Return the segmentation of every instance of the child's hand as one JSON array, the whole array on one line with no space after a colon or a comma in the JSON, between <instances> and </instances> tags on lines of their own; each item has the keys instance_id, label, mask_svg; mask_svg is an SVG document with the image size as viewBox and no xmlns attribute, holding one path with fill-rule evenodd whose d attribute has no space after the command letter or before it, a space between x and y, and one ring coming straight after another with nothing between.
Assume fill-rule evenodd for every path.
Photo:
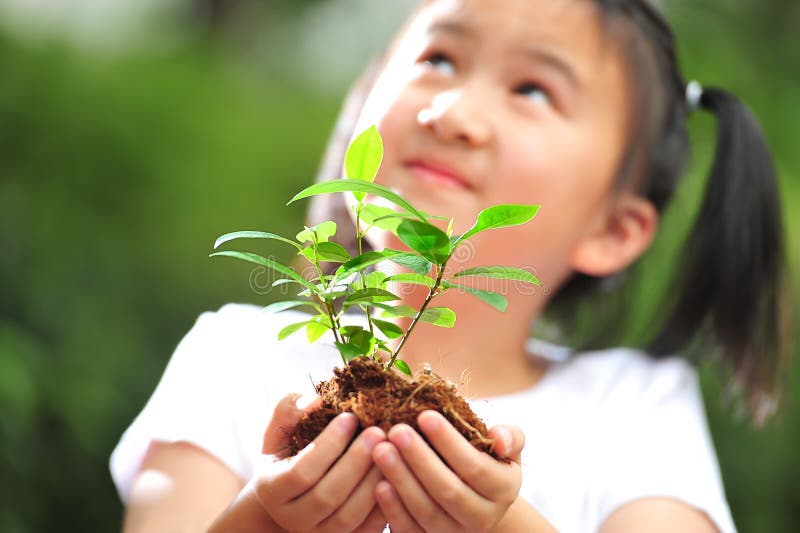
<instances>
[{"instance_id":1,"label":"child's hand","mask_svg":"<svg viewBox=\"0 0 800 533\"><path fill-rule=\"evenodd\" d=\"M521 485L520 453L524 445L524 434L516 427L496 427L490 432L495 439L497 452L512 461L508 464L500 462L488 455L478 451L441 415L434 411L427 411L419 415L418 426L446 462L442 461L420 435L404 424L393 427L388 434L389 442L378 443L373 452L373 458L386 479L377 484L375 496L393 531L459 532L492 530L516 499Z\"/></svg>"},{"instance_id":2,"label":"child's hand","mask_svg":"<svg viewBox=\"0 0 800 533\"><path fill-rule=\"evenodd\" d=\"M352 414L338 415L313 442L294 457L287 457L292 430L304 412L295 405L297 395L289 395L279 402L264 436L262 463L256 474L232 505L210 531L259 531L372 532L383 531L386 521L374 498L375 487L382 478L380 471L372 464L372 448L387 437L378 427L367 428L347 447L358 423Z\"/></svg>"}]
</instances>

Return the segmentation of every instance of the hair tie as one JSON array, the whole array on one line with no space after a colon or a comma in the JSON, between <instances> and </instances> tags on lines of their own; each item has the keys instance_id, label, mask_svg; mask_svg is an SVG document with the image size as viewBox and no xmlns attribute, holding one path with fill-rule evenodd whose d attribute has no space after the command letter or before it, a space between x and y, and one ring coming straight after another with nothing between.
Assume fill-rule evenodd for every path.
<instances>
[{"instance_id":1,"label":"hair tie","mask_svg":"<svg viewBox=\"0 0 800 533\"><path fill-rule=\"evenodd\" d=\"M685 95L689 113L693 112L699 108L703 94L703 89L700 83L692 79L686 86Z\"/></svg>"}]
</instances>

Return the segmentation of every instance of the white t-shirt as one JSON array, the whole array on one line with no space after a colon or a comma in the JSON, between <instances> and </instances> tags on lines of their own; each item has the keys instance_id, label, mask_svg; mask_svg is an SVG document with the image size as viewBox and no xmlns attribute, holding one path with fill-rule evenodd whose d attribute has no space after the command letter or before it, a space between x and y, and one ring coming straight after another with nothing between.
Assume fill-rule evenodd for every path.
<instances>
[{"instance_id":1,"label":"white t-shirt","mask_svg":"<svg viewBox=\"0 0 800 533\"><path fill-rule=\"evenodd\" d=\"M594 532L613 510L627 502L646 496L674 497L706 512L722 532L735 531L725 496L694 369L680 358L653 360L636 350L618 349L590 352L558 360L564 349L536 342L531 350L554 359L546 374L532 389L470 403L488 425L515 424L524 430L527 443L522 455L523 477L521 495L561 532ZM176 349L154 393L112 453L110 464L112 475L123 501L127 500L131 485L151 441L188 441L216 456L244 481L251 477L267 422L277 401L290 392L313 394L313 383L330 378L332 368L341 362L335 348L323 339L310 346L302 332L278 342L275 335L286 324L303 320L306 315L290 312L265 316L256 305L227 304L218 311L203 313Z\"/></svg>"}]
</instances>

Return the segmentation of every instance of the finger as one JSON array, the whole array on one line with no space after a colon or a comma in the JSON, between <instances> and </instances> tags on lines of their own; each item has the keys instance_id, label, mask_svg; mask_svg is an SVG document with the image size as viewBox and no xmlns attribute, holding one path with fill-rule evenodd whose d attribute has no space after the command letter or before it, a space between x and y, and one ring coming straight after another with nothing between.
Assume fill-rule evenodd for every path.
<instances>
[{"instance_id":1,"label":"finger","mask_svg":"<svg viewBox=\"0 0 800 533\"><path fill-rule=\"evenodd\" d=\"M381 508L375 503L370 513L364 522L356 529L354 533L382 533L385 529L387 524L387 520Z\"/></svg>"},{"instance_id":2,"label":"finger","mask_svg":"<svg viewBox=\"0 0 800 533\"><path fill-rule=\"evenodd\" d=\"M493 440L493 448L494 452L503 457L513 461L519 464L521 460L521 453L525 445L525 435L519 427L507 425L494 426L489 431L489 435Z\"/></svg>"},{"instance_id":3,"label":"finger","mask_svg":"<svg viewBox=\"0 0 800 533\"><path fill-rule=\"evenodd\" d=\"M388 435L390 441L397 447L406 465L433 500L455 521L469 527L482 527L481 517L492 516L493 502L479 494L460 478L413 429L406 425L401 424L392 428ZM422 526L427 528L428 524L421 520L414 509L406 501L401 488L393 483L411 512ZM487 455L478 452L480 460L495 461ZM461 437L461 446L472 446ZM463 471L466 466L459 465ZM385 471L384 476L389 478Z\"/></svg>"},{"instance_id":4,"label":"finger","mask_svg":"<svg viewBox=\"0 0 800 533\"><path fill-rule=\"evenodd\" d=\"M285 471L274 479L272 490L280 495L283 502L296 498L308 490L316 484L340 456L347 446L358 425L358 419L351 413L342 413L333 419L314 441L292 458L284 465Z\"/></svg>"},{"instance_id":5,"label":"finger","mask_svg":"<svg viewBox=\"0 0 800 533\"><path fill-rule=\"evenodd\" d=\"M375 498L383 515L389 523L392 533L414 533L423 531L406 510L399 496L393 488L390 483L384 480L378 483L375 490Z\"/></svg>"},{"instance_id":6,"label":"finger","mask_svg":"<svg viewBox=\"0 0 800 533\"><path fill-rule=\"evenodd\" d=\"M509 486L508 475L515 475L513 471L518 469L511 465L498 461L487 454L477 450L439 413L435 411L425 411L418 416L418 425L431 444L445 460L459 478L480 495L489 500L496 500L498 496L504 496Z\"/></svg>"},{"instance_id":7,"label":"finger","mask_svg":"<svg viewBox=\"0 0 800 533\"><path fill-rule=\"evenodd\" d=\"M380 471L376 466L372 465L366 476L356 486L349 495L345 497L333 514L320 523L315 531L322 533L330 532L335 533L351 531L364 522L375 506L374 493L375 486L383 477ZM345 492L340 489L340 493ZM369 462L371 466L371 457Z\"/></svg>"},{"instance_id":8,"label":"finger","mask_svg":"<svg viewBox=\"0 0 800 533\"><path fill-rule=\"evenodd\" d=\"M454 529L455 524L452 520L415 476L394 444L388 442L377 445L372 456L378 466L407 511L417 524L427 531L449 531ZM393 528L392 516L399 517L400 509L396 505L390 508L382 508ZM396 429L404 427L406 432L413 433L420 441L422 440L409 426L401 425L391 429L389 438L392 439L392 433L397 434ZM448 468L439 461L441 468ZM388 514L391 509L392 517ZM461 482L456 480L459 484L463 486Z\"/></svg>"},{"instance_id":9,"label":"finger","mask_svg":"<svg viewBox=\"0 0 800 533\"><path fill-rule=\"evenodd\" d=\"M363 521L373 506L372 490L382 475L376 467L374 474L370 470L373 466L371 453L377 443L385 440L385 433L378 427L369 427L357 438L347 451L312 489L287 505L286 510L289 514L314 520L312 524L321 524L330 521L335 527L324 529L332 531L348 531ZM371 482L365 492L360 485ZM369 475L374 476L368 480Z\"/></svg>"},{"instance_id":10,"label":"finger","mask_svg":"<svg viewBox=\"0 0 800 533\"><path fill-rule=\"evenodd\" d=\"M298 408L297 403L299 399L304 398L299 394L289 394L280 400L275 407L271 418L263 435L262 448L262 453L282 457L286 457L288 453L290 440L299 421L303 414L302 410Z\"/></svg>"}]
</instances>

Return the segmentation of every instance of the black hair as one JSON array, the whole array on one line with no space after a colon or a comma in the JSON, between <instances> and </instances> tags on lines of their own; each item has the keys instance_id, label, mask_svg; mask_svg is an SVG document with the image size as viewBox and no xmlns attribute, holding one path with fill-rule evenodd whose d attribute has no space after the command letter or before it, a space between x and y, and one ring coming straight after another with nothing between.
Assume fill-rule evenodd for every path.
<instances>
[{"instance_id":1,"label":"black hair","mask_svg":"<svg viewBox=\"0 0 800 533\"><path fill-rule=\"evenodd\" d=\"M681 255L682 260L660 322L655 327L647 352L656 357L685 352L691 347L712 351L728 364L744 391L748 406L758 422L764 418L764 408L775 404L778 374L786 358L788 311L782 296L786 276L781 213L776 174L764 137L753 115L737 98L717 87L704 89L696 105L717 117L717 148L701 205ZM689 139L686 124L694 106L686 99L687 86L676 59L674 35L666 21L646 0L595 0L607 32L616 38L618 47L628 62L636 121L631 125L630 140L618 173L618 187L632 187L652 204L662 214L674 194L689 156ZM355 87L337 126L327 158L317 179L339 177L344 148L353 130L354 115L372 84L377 70L373 65ZM594 296L607 297L611 280L576 274L555 294L548 313L569 331L569 318L575 316L575 306ZM332 218L349 223L343 202L318 196L312 206L310 223ZM575 348L597 347L597 339L588 339Z\"/></svg>"},{"instance_id":2,"label":"black hair","mask_svg":"<svg viewBox=\"0 0 800 533\"><path fill-rule=\"evenodd\" d=\"M596 0L606 19L621 15L635 32L633 40L638 46L626 50L646 50L656 68L649 69L634 58L645 79L638 82L639 115L649 115L639 126L634 138L645 144L637 154L628 154L639 163L630 165L642 179L638 189L661 213L672 197L689 153L686 120L696 106L717 118L717 145L701 205L681 254L681 260L669 294L676 296L665 305L666 317L649 344L649 352L657 357L685 351L699 337L711 341L698 344L701 351L716 348L720 357L727 362L745 391L747 403L756 419L760 422L774 404L779 372L785 362L788 324L784 287L786 277L782 220L776 172L763 134L753 115L738 98L717 87L704 88L697 102L687 100L687 84L681 74L676 57L674 36L665 19L644 0Z\"/></svg>"}]
</instances>

